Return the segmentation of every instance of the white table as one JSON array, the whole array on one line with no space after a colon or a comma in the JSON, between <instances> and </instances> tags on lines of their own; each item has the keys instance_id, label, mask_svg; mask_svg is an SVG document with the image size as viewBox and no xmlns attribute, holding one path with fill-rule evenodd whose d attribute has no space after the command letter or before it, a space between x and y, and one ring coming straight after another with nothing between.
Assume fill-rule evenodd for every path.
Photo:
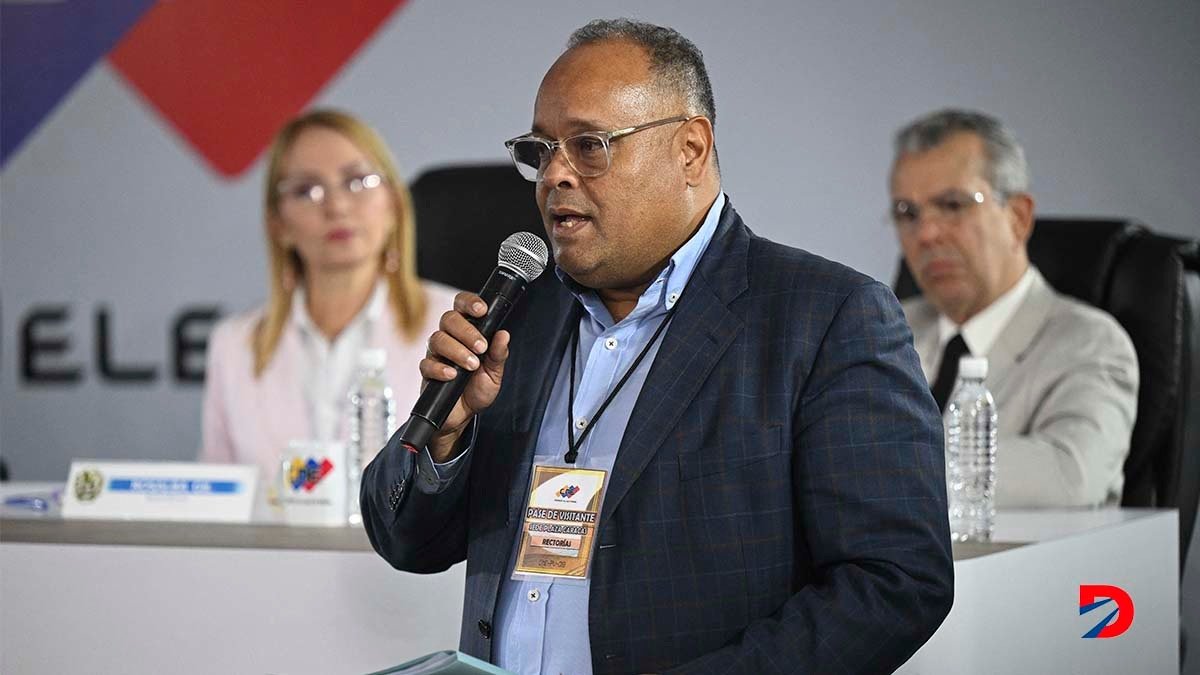
<instances>
[{"instance_id":1,"label":"white table","mask_svg":"<svg viewBox=\"0 0 1200 675\"><path fill-rule=\"evenodd\" d=\"M292 528L276 525L220 525L63 521L52 511L42 516L8 509L0 510L0 673L86 672L257 673L360 673L383 668L428 651L457 645L464 584L464 565L428 577L396 572L372 552L363 532L345 528ZM1174 511L1116 510L1007 512L998 515L996 544L956 547L956 602L944 625L900 673L1177 673L1178 607L1177 517ZM1079 583L1117 584L1130 592L1136 607L1135 623L1123 637L1106 640L1080 638L1101 616L1077 614Z\"/></svg>"},{"instance_id":2,"label":"white table","mask_svg":"<svg viewBox=\"0 0 1200 675\"><path fill-rule=\"evenodd\" d=\"M362 529L250 525L64 521L53 511L42 515L7 508L0 511L0 673L94 672L99 673L363 673L381 669L436 649L457 647L466 565L428 576L398 573L374 553ZM42 486L17 486L23 493Z\"/></svg>"},{"instance_id":3,"label":"white table","mask_svg":"<svg viewBox=\"0 0 1200 675\"><path fill-rule=\"evenodd\" d=\"M1177 511L1169 510L1135 509L1012 511L997 514L996 542L1026 542L1022 546L965 559L956 550L954 607L940 629L898 673L1064 673L1177 674L1179 670L1179 588ZM1079 586L1083 584L1115 585L1127 591L1134 603L1135 621L1124 635L1107 639L1082 639L1083 635L1111 611L1108 607L1079 615Z\"/></svg>"}]
</instances>

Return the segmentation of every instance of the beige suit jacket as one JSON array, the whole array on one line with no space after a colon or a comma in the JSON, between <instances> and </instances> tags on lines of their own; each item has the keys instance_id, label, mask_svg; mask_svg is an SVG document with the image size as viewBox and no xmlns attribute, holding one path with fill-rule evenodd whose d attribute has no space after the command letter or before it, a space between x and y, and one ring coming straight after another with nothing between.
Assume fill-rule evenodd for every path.
<instances>
[{"instance_id":1,"label":"beige suit jacket","mask_svg":"<svg viewBox=\"0 0 1200 675\"><path fill-rule=\"evenodd\" d=\"M1138 364L1132 341L1108 313L1057 293L1034 268L1034 280L1028 294L991 349L986 384L996 400L999 421L996 502L999 508L1112 505L1119 502L1124 478L1122 472L1137 411ZM919 297L902 302L920 354L936 353L938 312L926 299Z\"/></svg>"}]
</instances>

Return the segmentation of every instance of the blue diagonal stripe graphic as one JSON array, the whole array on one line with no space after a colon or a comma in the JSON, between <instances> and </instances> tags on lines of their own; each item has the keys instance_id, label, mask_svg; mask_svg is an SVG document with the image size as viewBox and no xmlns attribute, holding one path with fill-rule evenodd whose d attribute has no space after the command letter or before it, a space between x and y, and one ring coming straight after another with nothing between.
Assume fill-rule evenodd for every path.
<instances>
[{"instance_id":1,"label":"blue diagonal stripe graphic","mask_svg":"<svg viewBox=\"0 0 1200 675\"><path fill-rule=\"evenodd\" d=\"M1101 631L1106 627L1117 614L1119 610L1115 608L1110 614L1092 628L1089 632L1082 636L1084 638L1096 638Z\"/></svg>"},{"instance_id":2,"label":"blue diagonal stripe graphic","mask_svg":"<svg viewBox=\"0 0 1200 675\"><path fill-rule=\"evenodd\" d=\"M103 58L156 0L65 0L58 2L25 3L0 0L0 167L4 164L96 62Z\"/></svg>"}]
</instances>

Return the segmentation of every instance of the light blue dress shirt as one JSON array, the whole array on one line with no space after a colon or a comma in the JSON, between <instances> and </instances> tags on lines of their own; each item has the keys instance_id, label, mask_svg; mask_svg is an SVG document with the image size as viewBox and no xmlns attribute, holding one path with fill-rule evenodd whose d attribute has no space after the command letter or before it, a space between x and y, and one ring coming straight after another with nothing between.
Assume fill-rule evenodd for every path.
<instances>
[{"instance_id":1,"label":"light blue dress shirt","mask_svg":"<svg viewBox=\"0 0 1200 675\"><path fill-rule=\"evenodd\" d=\"M580 286L559 269L555 272L586 310L580 320L574 417L576 439L647 343L678 300L715 231L727 198L720 193L696 233L676 253L639 299L634 311L617 324L595 292ZM514 580L507 575L501 586L494 623L494 655L496 664L519 675L579 675L592 673L588 623L589 581L540 578ZM661 335L583 442L575 466L610 472L636 400L662 341ZM559 367L536 443L534 463L563 466L567 449L568 383L571 353L565 353ZM471 449L445 464L433 465L426 451L418 462L418 487L426 492L440 492L456 473L455 466ZM508 565L509 575L514 567L521 534L519 529ZM527 492L527 484L511 488Z\"/></svg>"}]
</instances>

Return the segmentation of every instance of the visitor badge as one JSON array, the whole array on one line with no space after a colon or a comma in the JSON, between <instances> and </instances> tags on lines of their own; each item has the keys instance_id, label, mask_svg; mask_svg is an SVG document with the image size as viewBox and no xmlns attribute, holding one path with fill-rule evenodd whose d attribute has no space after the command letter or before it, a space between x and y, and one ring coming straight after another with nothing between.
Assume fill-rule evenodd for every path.
<instances>
[{"instance_id":1,"label":"visitor badge","mask_svg":"<svg viewBox=\"0 0 1200 675\"><path fill-rule=\"evenodd\" d=\"M518 578L528 575L578 579L587 579L596 541L607 471L559 466L534 465L523 520L520 545L513 577Z\"/></svg>"}]
</instances>

